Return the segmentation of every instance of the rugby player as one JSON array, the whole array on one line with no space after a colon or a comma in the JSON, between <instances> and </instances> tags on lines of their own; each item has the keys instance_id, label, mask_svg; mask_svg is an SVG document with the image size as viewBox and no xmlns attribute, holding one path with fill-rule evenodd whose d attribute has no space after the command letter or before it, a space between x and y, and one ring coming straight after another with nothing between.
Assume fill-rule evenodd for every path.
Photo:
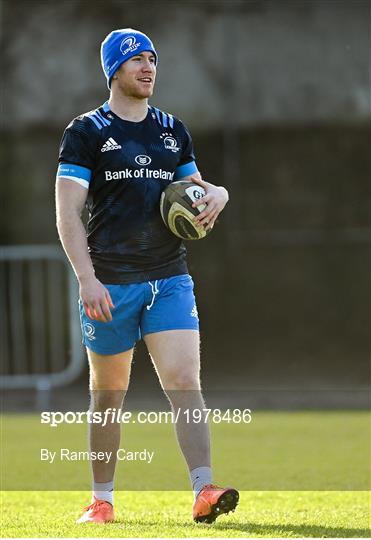
<instances>
[{"instance_id":1,"label":"rugby player","mask_svg":"<svg viewBox=\"0 0 371 540\"><path fill-rule=\"evenodd\" d=\"M162 221L159 209L160 194L170 182L181 179L195 182L206 190L206 194L196 205L207 203L206 209L195 218L204 228L211 228L229 199L227 190L202 180L196 164L190 133L179 119L148 104L154 88L158 56L153 44L145 34L129 28L112 31L101 45L101 62L110 92L110 99L101 106L72 120L64 132L60 147L56 189L57 227L62 244L79 282L79 302L83 342L87 350L90 374L91 410L98 411L121 407L128 386L134 346L138 339L144 339L162 386L173 408L204 409L200 380L199 323L191 276L188 272L184 244L168 230ZM236 489L215 487L212 480L208 423L189 423L180 420L176 425L177 438L187 464L194 493L193 518L197 521L213 522L219 514L234 510L239 499ZM102 523L114 521L113 490L116 458L108 462L93 461L93 499L78 521ZM99 424L90 424L90 452L111 451L115 457L120 443L120 423L111 423L102 428ZM89 211L87 235L80 216L86 204Z\"/></svg>"}]
</instances>

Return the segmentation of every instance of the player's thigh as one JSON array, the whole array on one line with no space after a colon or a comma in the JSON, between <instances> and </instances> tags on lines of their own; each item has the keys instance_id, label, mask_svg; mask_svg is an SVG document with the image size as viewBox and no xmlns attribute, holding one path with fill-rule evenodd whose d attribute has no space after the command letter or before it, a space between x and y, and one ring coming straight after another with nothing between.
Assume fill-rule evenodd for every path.
<instances>
[{"instance_id":1,"label":"player's thigh","mask_svg":"<svg viewBox=\"0 0 371 540\"><path fill-rule=\"evenodd\" d=\"M133 347L132 349L113 355L102 355L87 349L90 373L90 388L92 391L99 390L122 390L126 391L129 385L131 366L133 354Z\"/></svg>"},{"instance_id":2,"label":"player's thigh","mask_svg":"<svg viewBox=\"0 0 371 540\"><path fill-rule=\"evenodd\" d=\"M156 369L163 388L169 390L173 389L198 390L200 387L200 339L198 330L173 330L151 333L144 336L144 340Z\"/></svg>"}]
</instances>

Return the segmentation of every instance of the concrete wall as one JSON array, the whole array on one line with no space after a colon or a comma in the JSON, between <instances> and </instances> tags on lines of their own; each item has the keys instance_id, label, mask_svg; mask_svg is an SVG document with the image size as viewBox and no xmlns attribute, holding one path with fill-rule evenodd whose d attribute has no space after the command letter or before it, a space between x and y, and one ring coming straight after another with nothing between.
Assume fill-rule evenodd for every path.
<instances>
[{"instance_id":1,"label":"concrete wall","mask_svg":"<svg viewBox=\"0 0 371 540\"><path fill-rule=\"evenodd\" d=\"M4 109L5 117L3 126L7 129L21 129L29 125L63 126L72 117L97 105L106 99L107 92L99 61L100 43L107 33L117 27L136 27L150 34L158 48L160 59L157 88L153 103L185 119L195 129L221 128L228 119L241 127L273 122L308 123L323 121L354 121L371 116L369 84L370 18L370 0L277 0L177 2L171 1L137 2L121 0L65 0L60 2L28 0L2 0L2 24L5 83Z\"/></svg>"}]
</instances>

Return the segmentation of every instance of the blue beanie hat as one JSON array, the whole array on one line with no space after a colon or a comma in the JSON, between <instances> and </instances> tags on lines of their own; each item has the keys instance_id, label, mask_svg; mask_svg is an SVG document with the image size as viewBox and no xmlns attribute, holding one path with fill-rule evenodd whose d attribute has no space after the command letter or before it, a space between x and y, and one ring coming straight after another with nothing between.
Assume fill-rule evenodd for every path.
<instances>
[{"instance_id":1,"label":"blue beanie hat","mask_svg":"<svg viewBox=\"0 0 371 540\"><path fill-rule=\"evenodd\" d=\"M107 35L101 45L101 61L103 70L107 79L108 88L110 88L113 75L123 63L132 57L137 55L144 51L149 51L154 53L156 66L158 61L158 57L153 44L149 38L144 33L130 28L126 28L113 31Z\"/></svg>"}]
</instances>

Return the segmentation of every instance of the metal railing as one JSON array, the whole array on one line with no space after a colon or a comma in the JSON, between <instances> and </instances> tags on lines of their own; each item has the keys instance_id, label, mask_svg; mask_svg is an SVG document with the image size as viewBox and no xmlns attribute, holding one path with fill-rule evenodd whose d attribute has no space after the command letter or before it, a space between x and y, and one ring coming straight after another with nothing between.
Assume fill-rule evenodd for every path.
<instances>
[{"instance_id":1,"label":"metal railing","mask_svg":"<svg viewBox=\"0 0 371 540\"><path fill-rule=\"evenodd\" d=\"M83 348L81 342L78 307L78 288L76 279L61 248L53 245L29 245L25 246L0 246L0 344L1 366L0 389L18 389L33 388L39 390L47 390L53 387L70 383L80 375L84 366Z\"/></svg>"}]
</instances>

